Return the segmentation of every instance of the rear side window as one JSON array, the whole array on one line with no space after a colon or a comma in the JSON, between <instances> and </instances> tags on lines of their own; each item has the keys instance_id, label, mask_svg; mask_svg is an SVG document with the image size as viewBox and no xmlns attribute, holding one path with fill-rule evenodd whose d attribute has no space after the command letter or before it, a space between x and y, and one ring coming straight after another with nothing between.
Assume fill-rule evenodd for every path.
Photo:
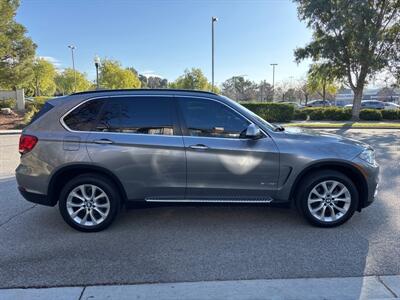
<instances>
[{"instance_id":1,"label":"rear side window","mask_svg":"<svg viewBox=\"0 0 400 300\"><path fill-rule=\"evenodd\" d=\"M104 102L101 98L97 100L92 100L85 103L81 105L70 113L64 118L64 122L71 130L80 131L90 131L96 124L97 118Z\"/></svg>"},{"instance_id":2,"label":"rear side window","mask_svg":"<svg viewBox=\"0 0 400 300\"><path fill-rule=\"evenodd\" d=\"M39 117L43 116L43 115L51 110L54 106L51 104L47 102L46 102L40 111L35 114L32 118L29 124L27 125L29 125L36 121Z\"/></svg>"},{"instance_id":3,"label":"rear side window","mask_svg":"<svg viewBox=\"0 0 400 300\"><path fill-rule=\"evenodd\" d=\"M105 132L115 132L139 134L175 135L174 124L173 104L171 99L167 97L126 97L124 98L117 98L107 103L101 114L100 118L95 130Z\"/></svg>"}]
</instances>

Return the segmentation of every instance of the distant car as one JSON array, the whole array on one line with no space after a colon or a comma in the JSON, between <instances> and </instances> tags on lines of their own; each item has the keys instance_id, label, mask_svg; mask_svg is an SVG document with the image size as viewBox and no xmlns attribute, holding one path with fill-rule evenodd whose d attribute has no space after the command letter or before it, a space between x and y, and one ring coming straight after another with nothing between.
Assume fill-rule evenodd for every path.
<instances>
[{"instance_id":1,"label":"distant car","mask_svg":"<svg viewBox=\"0 0 400 300\"><path fill-rule=\"evenodd\" d=\"M309 107L321 107L332 106L331 102L330 102L326 100L314 100L309 102L308 102L306 106Z\"/></svg>"},{"instance_id":2,"label":"distant car","mask_svg":"<svg viewBox=\"0 0 400 300\"><path fill-rule=\"evenodd\" d=\"M384 109L385 107L384 102L376 100L363 100L361 103L361 108L364 109ZM353 104L349 104L344 107L346 108L352 108L353 106Z\"/></svg>"},{"instance_id":3,"label":"distant car","mask_svg":"<svg viewBox=\"0 0 400 300\"><path fill-rule=\"evenodd\" d=\"M400 109L400 105L390 102L384 102L384 109L387 110L393 110Z\"/></svg>"}]
</instances>

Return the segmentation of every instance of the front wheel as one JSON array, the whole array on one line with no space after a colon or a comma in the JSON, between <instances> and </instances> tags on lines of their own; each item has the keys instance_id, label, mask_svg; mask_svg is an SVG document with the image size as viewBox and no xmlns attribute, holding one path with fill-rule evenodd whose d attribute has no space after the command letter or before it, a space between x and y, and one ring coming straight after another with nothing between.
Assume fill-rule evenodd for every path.
<instances>
[{"instance_id":1,"label":"front wheel","mask_svg":"<svg viewBox=\"0 0 400 300\"><path fill-rule=\"evenodd\" d=\"M77 177L68 182L64 187L61 192L59 204L59 210L64 220L72 227L80 231L90 232L101 231L110 225L115 218L118 212L120 204L120 196L114 184L105 177L95 174L85 174Z\"/></svg>"},{"instance_id":2,"label":"front wheel","mask_svg":"<svg viewBox=\"0 0 400 300\"><path fill-rule=\"evenodd\" d=\"M342 224L352 217L358 205L358 192L354 183L344 174L333 170L327 170L313 173L309 176L300 184L300 188L297 195L297 200L298 206L301 212L310 223L322 227L334 227Z\"/></svg>"}]
</instances>

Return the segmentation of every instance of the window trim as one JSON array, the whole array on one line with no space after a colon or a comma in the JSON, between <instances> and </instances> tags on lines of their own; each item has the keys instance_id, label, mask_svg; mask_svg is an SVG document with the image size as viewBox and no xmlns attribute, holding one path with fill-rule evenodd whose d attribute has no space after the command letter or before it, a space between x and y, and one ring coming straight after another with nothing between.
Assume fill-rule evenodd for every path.
<instances>
[{"instance_id":1,"label":"window trim","mask_svg":"<svg viewBox=\"0 0 400 300\"><path fill-rule=\"evenodd\" d=\"M138 95L126 94L120 94L118 95L100 96L88 98L74 106L61 116L59 120L63 128L72 133L84 133L91 134L89 133L104 134L118 134L116 135L126 134L140 136L171 137L177 138L175 137L208 138L228 140L249 140L246 138L241 139L235 138L207 137L201 136L193 136L185 135L186 131L186 125L182 117L182 112L179 103L179 98L188 98L205 99L210 101L214 101L224 105L238 114L252 124L256 124L260 129L263 134L262 138L266 138L270 135L260 126L242 113L226 103L218 99L203 96L187 95L181 95L173 94L169 95L151 94L142 94ZM179 131L176 135L143 134L131 133L106 132L86 131L72 130L65 124L64 119L68 114L82 105L92 100L112 98L123 98L126 97L168 97L173 99L174 112L175 118L173 119L174 123L174 129L176 124Z\"/></svg>"},{"instance_id":2,"label":"window trim","mask_svg":"<svg viewBox=\"0 0 400 300\"><path fill-rule=\"evenodd\" d=\"M224 137L202 136L196 136L188 135L188 131L185 119L184 118L181 106L181 103L179 99L177 99L176 103L178 111L179 111L178 115L181 126L182 135L183 137L198 138L208 138L226 140L250 140L250 138L234 138ZM176 98L185 98L204 99L216 102L225 106L232 111L247 121L251 124L255 124L254 122L237 110L224 102L217 99L215 99L207 97L198 96L184 95L175 95ZM269 136L264 130L263 128L256 124L260 129L263 135L260 139L265 138Z\"/></svg>"},{"instance_id":3,"label":"window trim","mask_svg":"<svg viewBox=\"0 0 400 300\"><path fill-rule=\"evenodd\" d=\"M70 132L75 133L85 133L108 134L119 134L117 135L125 134L141 136L147 136L170 137L182 137L182 131L176 110L175 95L156 95L158 94L141 95L121 94L119 95L101 96L89 98L81 102L74 106L61 116L59 120L63 128ZM126 98L129 97L131 98L136 97L162 97L171 98L172 103L173 107L171 108L172 116L173 128L177 130L177 134L172 135L152 134L134 133L118 132L114 132L88 131L74 130L68 127L64 120L65 117L73 111L77 109L81 106L88 102L100 99L104 99L106 101L110 98ZM96 119L98 121L102 112L105 107L107 103L105 102L102 106L100 111Z\"/></svg>"}]
</instances>

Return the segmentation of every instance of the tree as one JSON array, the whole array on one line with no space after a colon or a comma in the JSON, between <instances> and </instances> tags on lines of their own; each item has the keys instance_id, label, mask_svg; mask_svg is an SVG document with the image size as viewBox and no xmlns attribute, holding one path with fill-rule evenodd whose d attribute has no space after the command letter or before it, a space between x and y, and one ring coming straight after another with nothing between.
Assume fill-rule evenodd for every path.
<instances>
[{"instance_id":1,"label":"tree","mask_svg":"<svg viewBox=\"0 0 400 300\"><path fill-rule=\"evenodd\" d=\"M43 95L50 96L54 94L56 87L54 79L55 79L56 71L54 65L50 62L42 58L37 58L33 64L33 78L32 83L35 93L34 91L35 96L39 96Z\"/></svg>"},{"instance_id":2,"label":"tree","mask_svg":"<svg viewBox=\"0 0 400 300\"><path fill-rule=\"evenodd\" d=\"M136 88L141 88L141 83L137 75L130 69L124 69L118 61L106 59L102 59L99 69L100 72L99 77L99 83L100 87L104 88L113 89Z\"/></svg>"},{"instance_id":3,"label":"tree","mask_svg":"<svg viewBox=\"0 0 400 300\"><path fill-rule=\"evenodd\" d=\"M211 91L212 87L203 73L200 68L194 68L190 69L186 69L183 75L179 77L173 82L172 81L169 85L170 88L183 89L198 90Z\"/></svg>"},{"instance_id":4,"label":"tree","mask_svg":"<svg viewBox=\"0 0 400 300\"><path fill-rule=\"evenodd\" d=\"M268 101L272 101L273 93L272 85L264 80L258 84L257 99L258 99L262 102Z\"/></svg>"},{"instance_id":5,"label":"tree","mask_svg":"<svg viewBox=\"0 0 400 300\"><path fill-rule=\"evenodd\" d=\"M30 38L26 37L26 28L14 20L19 3L19 0L0 0L0 88L14 88L26 86L32 78L32 63L34 58L36 46Z\"/></svg>"},{"instance_id":6,"label":"tree","mask_svg":"<svg viewBox=\"0 0 400 300\"><path fill-rule=\"evenodd\" d=\"M56 75L55 77L56 89L57 93L64 95L69 94L76 92L85 91L90 89L92 84L86 77L86 74L76 71L70 68L66 68L62 73ZM75 87L75 75L76 77L76 90Z\"/></svg>"},{"instance_id":7,"label":"tree","mask_svg":"<svg viewBox=\"0 0 400 300\"><path fill-rule=\"evenodd\" d=\"M335 84L335 79L332 71L327 65L323 64L313 64L310 68L308 75L307 83L308 89L311 93L316 93L326 101L328 94L332 100L337 91L337 87Z\"/></svg>"},{"instance_id":8,"label":"tree","mask_svg":"<svg viewBox=\"0 0 400 300\"><path fill-rule=\"evenodd\" d=\"M233 99L237 101L245 101L254 100L257 98L258 86L253 81L247 80L242 76L233 76L222 83L222 91L221 89L222 94Z\"/></svg>"},{"instance_id":9,"label":"tree","mask_svg":"<svg viewBox=\"0 0 400 300\"><path fill-rule=\"evenodd\" d=\"M306 58L311 58L329 68L336 78L345 79L347 84L354 92L352 115L354 119L358 119L364 87L371 76L377 72L388 66L394 55L395 45L400 43L400 0L379 0L359 1L337 0L294 0L298 5L298 13L301 20L306 22L308 27L314 30L312 41L303 48L295 49L295 56L297 63Z\"/></svg>"},{"instance_id":10,"label":"tree","mask_svg":"<svg viewBox=\"0 0 400 300\"><path fill-rule=\"evenodd\" d=\"M168 87L168 83L167 79L165 79L155 76L151 76L147 78L147 84L149 88L166 88Z\"/></svg>"}]
</instances>

